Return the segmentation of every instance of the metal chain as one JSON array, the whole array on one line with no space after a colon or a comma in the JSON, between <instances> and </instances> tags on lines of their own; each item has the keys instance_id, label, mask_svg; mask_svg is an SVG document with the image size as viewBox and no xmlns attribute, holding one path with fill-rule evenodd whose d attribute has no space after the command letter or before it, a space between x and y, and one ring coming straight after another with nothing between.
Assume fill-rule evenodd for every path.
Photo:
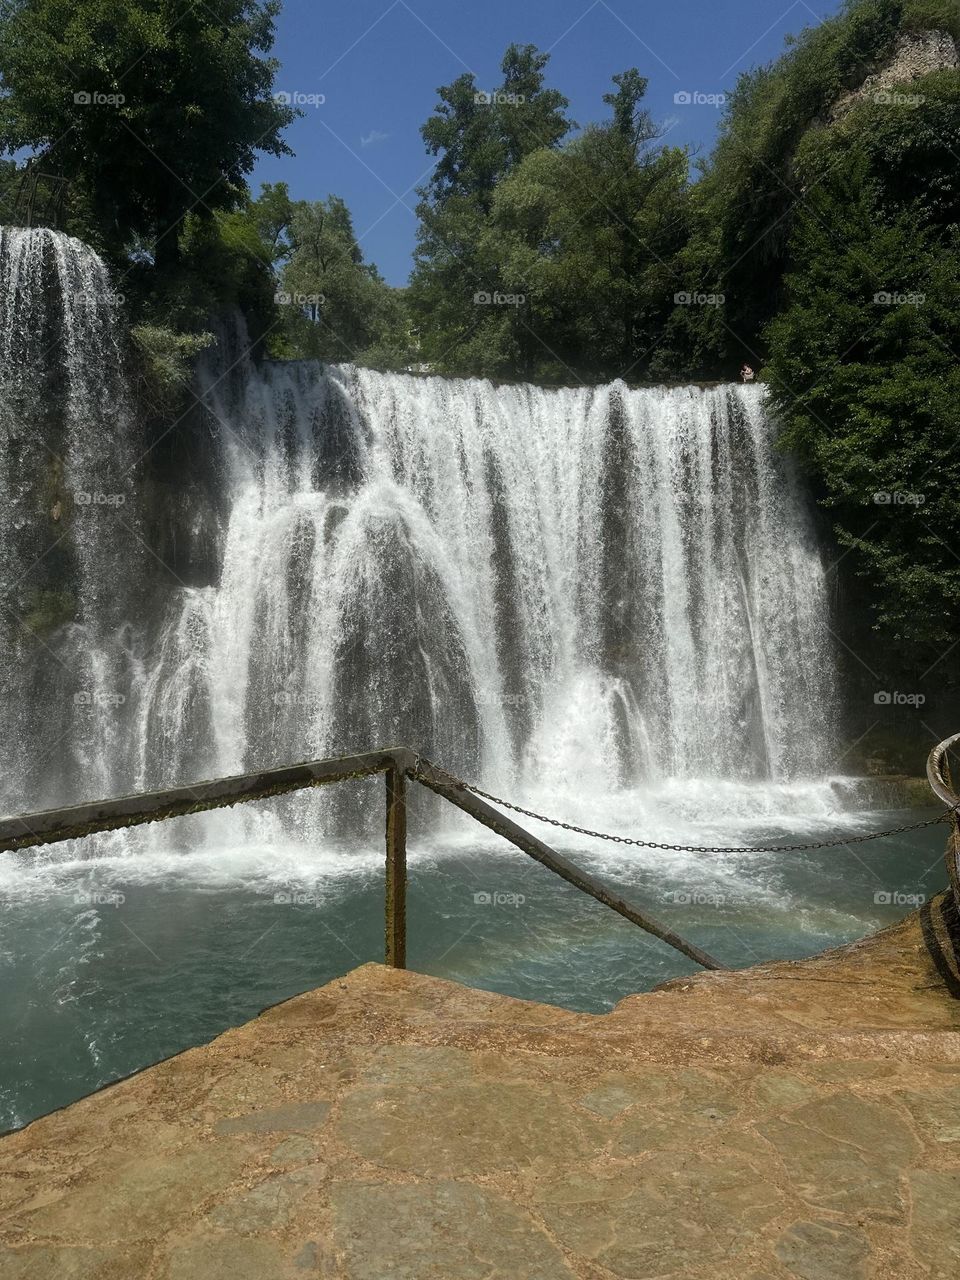
<instances>
[{"instance_id":1,"label":"metal chain","mask_svg":"<svg viewBox=\"0 0 960 1280\"><path fill-rule=\"evenodd\" d=\"M457 786L501 807L566 831L614 843L663 851L721 854L772 853L809 851L858 844L940 824L960 814L960 803L933 818L882 831L844 838L803 844L767 846L696 846L658 842L600 832L548 817L495 796L453 775L447 774ZM422 777L418 766L414 776Z\"/></svg>"}]
</instances>

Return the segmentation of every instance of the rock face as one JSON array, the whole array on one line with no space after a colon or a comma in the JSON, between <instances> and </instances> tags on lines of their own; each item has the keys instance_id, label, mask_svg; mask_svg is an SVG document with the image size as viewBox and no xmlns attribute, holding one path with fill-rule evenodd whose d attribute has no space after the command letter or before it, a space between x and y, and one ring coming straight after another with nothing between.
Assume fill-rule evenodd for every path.
<instances>
[{"instance_id":1,"label":"rock face","mask_svg":"<svg viewBox=\"0 0 960 1280\"><path fill-rule=\"evenodd\" d=\"M866 100L896 104L898 100L897 94L910 99L909 84L933 72L960 66L960 56L954 39L948 32L933 30L902 35L898 38L893 57L886 67L866 77L860 88L841 97L831 110L831 119L835 121L846 115L857 103Z\"/></svg>"},{"instance_id":2,"label":"rock face","mask_svg":"<svg viewBox=\"0 0 960 1280\"><path fill-rule=\"evenodd\" d=\"M13 1280L277 1280L584 1280L936 1280L960 1274L956 1213L960 1183L960 1001L952 999L927 951L919 919L914 917L862 943L804 961L698 976L624 1001L607 1017L580 1015L373 965L267 1011L260 1018L0 1139L0 1274Z\"/></svg>"}]
</instances>

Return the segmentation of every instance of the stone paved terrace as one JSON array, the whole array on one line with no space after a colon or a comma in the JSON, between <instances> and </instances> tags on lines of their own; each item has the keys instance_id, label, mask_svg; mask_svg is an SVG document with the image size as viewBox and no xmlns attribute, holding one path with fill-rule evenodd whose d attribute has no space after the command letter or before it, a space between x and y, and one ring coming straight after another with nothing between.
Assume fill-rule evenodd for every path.
<instances>
[{"instance_id":1,"label":"stone paved terrace","mask_svg":"<svg viewBox=\"0 0 960 1280\"><path fill-rule=\"evenodd\" d=\"M450 982L371 965L265 1012L261 1017L0 1140L0 1275L11 1280L548 1280L674 1277L695 1280L912 1280L960 1277L960 1002L949 997L914 917L862 943L806 961L679 980L656 992L627 998L608 1016L583 1015L463 988Z\"/></svg>"}]
</instances>

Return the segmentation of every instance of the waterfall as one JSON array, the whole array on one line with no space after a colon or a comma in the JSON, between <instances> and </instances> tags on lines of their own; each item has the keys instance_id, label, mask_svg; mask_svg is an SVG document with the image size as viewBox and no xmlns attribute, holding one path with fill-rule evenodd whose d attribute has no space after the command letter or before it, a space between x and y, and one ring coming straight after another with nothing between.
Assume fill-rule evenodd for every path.
<instances>
[{"instance_id":1,"label":"waterfall","mask_svg":"<svg viewBox=\"0 0 960 1280\"><path fill-rule=\"evenodd\" d=\"M111 692L127 673L118 673L118 638L126 633L124 619L136 600L130 589L142 556L136 525L132 469L137 441L127 391L119 317L122 302L100 257L80 241L50 230L0 227L0 482L5 497L0 512L0 643L3 653L0 701L4 726L0 756L8 807L32 807L38 800L61 801L104 789L116 774L112 756L121 734L119 722L91 712L122 694Z\"/></svg>"},{"instance_id":2,"label":"waterfall","mask_svg":"<svg viewBox=\"0 0 960 1280\"><path fill-rule=\"evenodd\" d=\"M21 698L11 808L174 783L390 744L408 744L461 775L517 792L547 780L568 794L661 784L675 778L790 783L829 771L834 696L825 572L801 484L782 455L761 387L543 389L291 362L254 364L224 351L201 372L198 388L218 451L216 482L222 514L215 572L190 585L162 573L144 605L145 550L135 514L145 451L122 385L122 345L104 264L79 243L51 232L3 231L0 235L3 463L8 492L20 492L0 527L5 582L33 573L41 480L51 451L61 461L63 489L111 498L72 502L61 574L76 608L30 658L31 686L4 690L4 714ZM30 770L38 744L55 741L42 785ZM24 666L23 644L4 631L12 662Z\"/></svg>"}]
</instances>

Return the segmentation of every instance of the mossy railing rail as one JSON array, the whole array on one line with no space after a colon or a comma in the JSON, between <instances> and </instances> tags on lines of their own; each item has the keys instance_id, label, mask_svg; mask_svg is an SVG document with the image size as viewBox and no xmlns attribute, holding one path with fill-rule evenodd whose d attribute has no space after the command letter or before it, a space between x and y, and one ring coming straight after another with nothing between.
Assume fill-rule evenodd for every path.
<instances>
[{"instance_id":1,"label":"mossy railing rail","mask_svg":"<svg viewBox=\"0 0 960 1280\"><path fill-rule=\"evenodd\" d=\"M625 900L467 789L456 779L409 748L398 747L344 757L321 760L76 806L0 819L0 852L18 850L212 810L383 773L386 779L385 963L398 968L406 968L406 884L407 783L412 778L465 812L572 885L709 970L722 968L719 962L660 921Z\"/></svg>"}]
</instances>

